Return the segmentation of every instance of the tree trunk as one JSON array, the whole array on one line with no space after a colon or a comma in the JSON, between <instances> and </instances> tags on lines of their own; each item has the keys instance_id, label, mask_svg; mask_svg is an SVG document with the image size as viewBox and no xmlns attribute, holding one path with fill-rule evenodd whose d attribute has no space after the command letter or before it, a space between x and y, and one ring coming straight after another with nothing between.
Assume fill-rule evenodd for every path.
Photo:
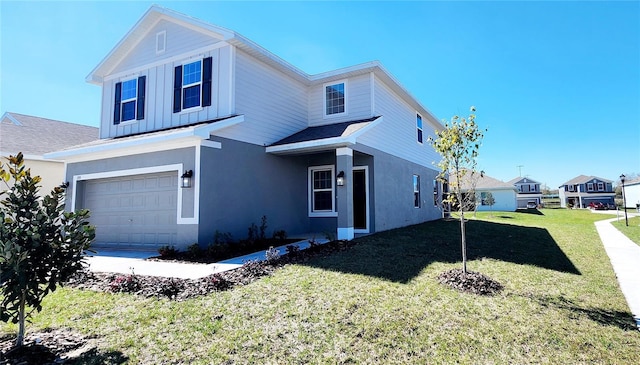
<instances>
[{"instance_id":1,"label":"tree trunk","mask_svg":"<svg viewBox=\"0 0 640 365\"><path fill-rule=\"evenodd\" d=\"M20 298L19 311L19 327L18 334L16 340L16 347L19 347L23 346L25 330L25 303L26 301L25 294L23 294L21 300Z\"/></svg>"},{"instance_id":2,"label":"tree trunk","mask_svg":"<svg viewBox=\"0 0 640 365\"><path fill-rule=\"evenodd\" d=\"M465 223L463 210L461 207L460 211L460 215L461 235L461 243L463 262L463 272L466 277L467 271L467 259L466 240Z\"/></svg>"}]
</instances>

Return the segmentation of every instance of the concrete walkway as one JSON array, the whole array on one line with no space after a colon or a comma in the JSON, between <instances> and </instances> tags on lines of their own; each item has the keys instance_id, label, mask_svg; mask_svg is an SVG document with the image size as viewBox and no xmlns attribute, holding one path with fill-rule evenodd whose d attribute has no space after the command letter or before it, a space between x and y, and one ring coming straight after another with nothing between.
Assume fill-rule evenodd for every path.
<instances>
[{"instance_id":1,"label":"concrete walkway","mask_svg":"<svg viewBox=\"0 0 640 365\"><path fill-rule=\"evenodd\" d=\"M596 228L606 251L609 257L620 286L628 304L634 319L640 330L640 246L632 241L610 223L620 218L614 218L595 222Z\"/></svg>"},{"instance_id":2,"label":"concrete walkway","mask_svg":"<svg viewBox=\"0 0 640 365\"><path fill-rule=\"evenodd\" d=\"M97 247L93 250L97 252L86 258L92 272L103 272L129 274L134 273L138 275L168 277L187 279L196 279L208 276L212 274L235 269L243 265L248 260L265 260L265 250L211 264L183 263L164 261L146 260L151 257L158 256L158 251L149 251L129 249L117 249ZM298 246L300 250L307 249L310 245L309 240L303 240L293 244ZM286 254L286 245L275 247L281 255ZM325 239L314 239L321 245L329 241Z\"/></svg>"}]
</instances>

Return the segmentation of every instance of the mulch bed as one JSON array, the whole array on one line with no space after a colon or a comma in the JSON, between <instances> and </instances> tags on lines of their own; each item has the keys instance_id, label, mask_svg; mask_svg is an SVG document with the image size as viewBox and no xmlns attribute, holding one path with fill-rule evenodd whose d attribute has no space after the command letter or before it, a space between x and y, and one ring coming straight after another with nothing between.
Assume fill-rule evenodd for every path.
<instances>
[{"instance_id":1,"label":"mulch bed","mask_svg":"<svg viewBox=\"0 0 640 365\"><path fill-rule=\"evenodd\" d=\"M483 274L477 272L469 271L465 274L462 269L454 269L441 273L438 277L438 281L442 284L462 292L470 293L480 295L495 295L502 291L503 287L500 283Z\"/></svg>"}]
</instances>

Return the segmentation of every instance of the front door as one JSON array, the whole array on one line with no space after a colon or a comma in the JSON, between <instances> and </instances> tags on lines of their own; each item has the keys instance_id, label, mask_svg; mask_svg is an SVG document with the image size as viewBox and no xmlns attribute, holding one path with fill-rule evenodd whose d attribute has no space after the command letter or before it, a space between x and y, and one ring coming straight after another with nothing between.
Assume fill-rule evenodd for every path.
<instances>
[{"instance_id":1,"label":"front door","mask_svg":"<svg viewBox=\"0 0 640 365\"><path fill-rule=\"evenodd\" d=\"M365 165L364 167L353 167L353 197L354 231L357 233L369 233L369 217L368 212L369 208L368 199L368 169Z\"/></svg>"}]
</instances>

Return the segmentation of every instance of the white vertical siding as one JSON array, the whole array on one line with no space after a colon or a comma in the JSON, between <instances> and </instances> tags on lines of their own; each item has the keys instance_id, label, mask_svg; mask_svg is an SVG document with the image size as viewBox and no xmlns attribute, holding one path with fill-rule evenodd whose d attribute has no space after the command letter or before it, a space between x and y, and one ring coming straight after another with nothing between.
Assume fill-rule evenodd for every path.
<instances>
[{"instance_id":1,"label":"white vertical siding","mask_svg":"<svg viewBox=\"0 0 640 365\"><path fill-rule=\"evenodd\" d=\"M259 61L242 51L235 49L235 113L245 115L245 123L220 131L217 135L227 138L260 145L270 144L307 127L307 87L279 71ZM231 97L222 95L221 100ZM219 68L224 71L226 66Z\"/></svg>"},{"instance_id":2,"label":"white vertical siding","mask_svg":"<svg viewBox=\"0 0 640 365\"><path fill-rule=\"evenodd\" d=\"M326 124L338 123L348 121L368 118L372 116L371 111L371 80L369 74L352 77L347 79L346 92L347 99L346 104L347 114L336 117L324 117L324 83L312 86L309 92L309 125L314 126Z\"/></svg>"},{"instance_id":3,"label":"white vertical siding","mask_svg":"<svg viewBox=\"0 0 640 365\"><path fill-rule=\"evenodd\" d=\"M177 61L163 64L158 64L135 73L139 76L146 75L145 119L125 122L118 125L113 125L115 83L122 81L120 77L103 82L101 138L122 136L132 134L145 132L219 118L230 114L233 108L229 95L231 87L232 53L230 44L207 52L194 55L186 54ZM191 57L195 60L207 57L212 57L212 105L190 112L173 113L173 94L174 68Z\"/></svg>"},{"instance_id":4,"label":"white vertical siding","mask_svg":"<svg viewBox=\"0 0 640 365\"><path fill-rule=\"evenodd\" d=\"M434 163L439 161L440 157L427 141L428 137L435 135L434 131L423 114L423 144L417 143L416 118L416 110L411 107L400 98L378 78L374 77L374 93L374 114L383 116L384 121L360 137L359 142L390 154L427 167L437 168Z\"/></svg>"}]
</instances>

